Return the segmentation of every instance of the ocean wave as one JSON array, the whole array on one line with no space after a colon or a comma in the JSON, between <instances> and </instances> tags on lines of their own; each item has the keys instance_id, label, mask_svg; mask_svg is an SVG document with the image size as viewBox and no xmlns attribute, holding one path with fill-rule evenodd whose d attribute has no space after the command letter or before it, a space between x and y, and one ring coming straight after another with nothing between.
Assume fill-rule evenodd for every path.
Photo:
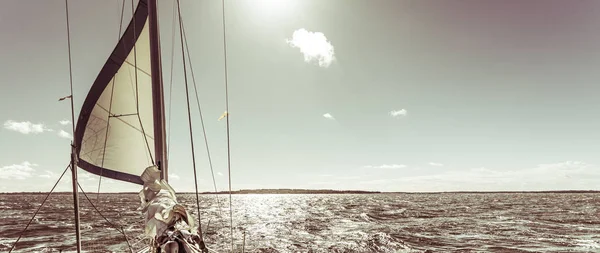
<instances>
[{"instance_id":1,"label":"ocean wave","mask_svg":"<svg viewBox=\"0 0 600 253\"><path fill-rule=\"evenodd\" d=\"M234 245L241 249L244 236L246 252L566 252L581 252L600 251L600 217L594 203L599 203L600 194L552 194L548 193L530 194L415 194L289 195L237 195L233 197ZM127 250L127 243L122 235L112 226L123 227L130 241L138 241L143 230L143 217L138 209L139 203L136 194L101 194L97 206L109 221L104 220L85 200L81 204L81 227L84 248L104 252L108 251L121 252ZM74 250L72 199L57 195L51 197L24 235L17 246L18 252L57 252L61 250ZM10 248L39 204L43 196L38 194L5 195L0 203L0 228L0 252ZM201 223L205 231L205 240L212 249L229 249L231 244L228 210L228 198L221 198L221 209L217 206L214 196L201 196ZM197 218L194 195L182 195L178 198Z\"/></svg>"}]
</instances>

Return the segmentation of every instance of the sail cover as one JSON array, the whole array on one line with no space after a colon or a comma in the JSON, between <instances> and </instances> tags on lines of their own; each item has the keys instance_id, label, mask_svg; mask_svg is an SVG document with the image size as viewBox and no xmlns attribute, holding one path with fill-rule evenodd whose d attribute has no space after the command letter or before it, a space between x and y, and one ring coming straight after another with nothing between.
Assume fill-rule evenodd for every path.
<instances>
[{"instance_id":1,"label":"sail cover","mask_svg":"<svg viewBox=\"0 0 600 253\"><path fill-rule=\"evenodd\" d=\"M94 82L85 100L80 112L74 137L76 151L78 158L77 166L91 173L110 178L140 184L144 184L140 177L145 168L154 164L154 141L152 93L150 62L150 46L147 20L148 14L148 8L146 0L140 0L132 19L123 35Z\"/></svg>"}]
</instances>

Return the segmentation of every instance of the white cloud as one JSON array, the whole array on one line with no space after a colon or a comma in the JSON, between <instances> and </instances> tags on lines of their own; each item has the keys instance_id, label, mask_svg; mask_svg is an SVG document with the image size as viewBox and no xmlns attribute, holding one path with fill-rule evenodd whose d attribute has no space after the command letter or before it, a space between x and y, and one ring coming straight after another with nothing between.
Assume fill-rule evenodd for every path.
<instances>
[{"instance_id":1,"label":"white cloud","mask_svg":"<svg viewBox=\"0 0 600 253\"><path fill-rule=\"evenodd\" d=\"M395 169L404 168L408 166L401 164L385 164L376 166L370 165L364 166L364 168L375 169Z\"/></svg>"},{"instance_id":2,"label":"white cloud","mask_svg":"<svg viewBox=\"0 0 600 253\"><path fill-rule=\"evenodd\" d=\"M46 170L45 173L45 174L38 175L38 177L47 178L52 178L56 176L56 174L50 171Z\"/></svg>"},{"instance_id":3,"label":"white cloud","mask_svg":"<svg viewBox=\"0 0 600 253\"><path fill-rule=\"evenodd\" d=\"M63 130L61 130L58 132L58 136L62 137L63 138L72 139L72 135L67 132Z\"/></svg>"},{"instance_id":4,"label":"white cloud","mask_svg":"<svg viewBox=\"0 0 600 253\"><path fill-rule=\"evenodd\" d=\"M483 167L464 170L453 170L431 175L405 176L393 179L380 179L360 182L359 184L376 186L382 190L419 192L444 191L526 191L549 190L600 190L597 182L600 177L600 167L581 162L567 161L553 164L540 164L532 168L512 170L493 169Z\"/></svg>"},{"instance_id":5,"label":"white cloud","mask_svg":"<svg viewBox=\"0 0 600 253\"><path fill-rule=\"evenodd\" d=\"M334 53L334 49L333 45L329 42L324 34L320 32L312 32L302 28L295 31L294 32L291 40L287 38L286 42L292 47L299 48L301 53L303 53L305 62L309 63L312 62L317 62L320 67L328 68L335 59Z\"/></svg>"},{"instance_id":6,"label":"white cloud","mask_svg":"<svg viewBox=\"0 0 600 253\"><path fill-rule=\"evenodd\" d=\"M389 115L393 117L397 117L406 116L407 114L407 110L405 109L402 109L398 110L393 110L389 112Z\"/></svg>"},{"instance_id":7,"label":"white cloud","mask_svg":"<svg viewBox=\"0 0 600 253\"><path fill-rule=\"evenodd\" d=\"M100 176L93 174L84 170L78 170L78 180L81 181L98 181ZM106 182L107 177L102 177L103 183Z\"/></svg>"},{"instance_id":8,"label":"white cloud","mask_svg":"<svg viewBox=\"0 0 600 253\"><path fill-rule=\"evenodd\" d=\"M337 177L337 179L344 180L352 180L359 179L362 177L358 176L344 176L340 177Z\"/></svg>"},{"instance_id":9,"label":"white cloud","mask_svg":"<svg viewBox=\"0 0 600 253\"><path fill-rule=\"evenodd\" d=\"M324 116L323 117L331 120L335 120L335 119L330 113L326 113L322 115Z\"/></svg>"},{"instance_id":10,"label":"white cloud","mask_svg":"<svg viewBox=\"0 0 600 253\"><path fill-rule=\"evenodd\" d=\"M32 173L36 170L32 167L38 166L39 165L35 164L26 161L19 164L14 164L1 167L0 168L0 178L3 179L18 179L20 180L28 178L32 176Z\"/></svg>"},{"instance_id":11,"label":"white cloud","mask_svg":"<svg viewBox=\"0 0 600 253\"><path fill-rule=\"evenodd\" d=\"M67 125L71 123L71 121L69 120L62 120L58 122L62 125Z\"/></svg>"},{"instance_id":12,"label":"white cloud","mask_svg":"<svg viewBox=\"0 0 600 253\"><path fill-rule=\"evenodd\" d=\"M91 173L84 170L78 170L78 179L85 178L83 179L88 179L92 178L92 175L96 176L94 175L96 174L91 174Z\"/></svg>"},{"instance_id":13,"label":"white cloud","mask_svg":"<svg viewBox=\"0 0 600 253\"><path fill-rule=\"evenodd\" d=\"M32 133L35 134L42 133L48 131L52 131L52 130L45 127L43 123L35 124L28 121L21 122L17 122L12 120L7 120L4 124L4 128L7 129L19 132L23 134L28 134Z\"/></svg>"},{"instance_id":14,"label":"white cloud","mask_svg":"<svg viewBox=\"0 0 600 253\"><path fill-rule=\"evenodd\" d=\"M444 164L434 162L430 162L429 165L439 167L444 166Z\"/></svg>"},{"instance_id":15,"label":"white cloud","mask_svg":"<svg viewBox=\"0 0 600 253\"><path fill-rule=\"evenodd\" d=\"M217 172L218 177L219 176L223 176L223 173L219 172Z\"/></svg>"},{"instance_id":16,"label":"white cloud","mask_svg":"<svg viewBox=\"0 0 600 253\"><path fill-rule=\"evenodd\" d=\"M168 177L170 178L168 179L179 180L180 178L180 176L176 174L173 174L169 173Z\"/></svg>"},{"instance_id":17,"label":"white cloud","mask_svg":"<svg viewBox=\"0 0 600 253\"><path fill-rule=\"evenodd\" d=\"M340 182L336 181L309 181L308 184L311 185L330 186L336 185Z\"/></svg>"}]
</instances>

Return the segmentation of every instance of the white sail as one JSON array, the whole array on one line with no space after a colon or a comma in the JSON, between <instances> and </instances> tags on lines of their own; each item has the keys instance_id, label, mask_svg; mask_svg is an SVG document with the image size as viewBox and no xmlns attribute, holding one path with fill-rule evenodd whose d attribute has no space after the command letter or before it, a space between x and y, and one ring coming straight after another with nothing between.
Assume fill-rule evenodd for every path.
<instances>
[{"instance_id":1,"label":"white sail","mask_svg":"<svg viewBox=\"0 0 600 253\"><path fill-rule=\"evenodd\" d=\"M150 58L150 43L147 18L148 14L147 6L144 1L140 1L132 20L120 41L102 69L88 94L81 111L78 121L75 138L79 161L78 166L90 172L101 176L134 183L143 184L140 176L146 168L154 164L154 128Z\"/></svg>"}]
</instances>

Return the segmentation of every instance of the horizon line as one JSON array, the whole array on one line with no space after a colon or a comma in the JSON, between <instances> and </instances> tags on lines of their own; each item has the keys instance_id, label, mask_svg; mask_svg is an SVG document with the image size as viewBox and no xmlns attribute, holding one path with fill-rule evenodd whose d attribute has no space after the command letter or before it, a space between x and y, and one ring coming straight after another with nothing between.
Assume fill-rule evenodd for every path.
<instances>
[{"instance_id":1,"label":"horizon line","mask_svg":"<svg viewBox=\"0 0 600 253\"><path fill-rule=\"evenodd\" d=\"M278 189L272 188L267 189L244 189L231 191L231 194L327 194L331 193L338 194L432 194L455 193L600 193L600 190L572 190L574 189L566 190L512 190L490 191L385 191L363 190L344 190L322 189L294 189L282 188ZM12 192L0 192L0 194L37 194L48 193L50 192L38 191L14 191ZM229 194L229 191L224 191L210 192L204 191L197 193L202 195L217 194ZM127 191L122 192L99 192L102 194L136 194L140 192ZM51 193L62 194L72 194L72 191L59 191ZM195 192L182 191L184 192L175 192L178 194L196 194Z\"/></svg>"}]
</instances>

